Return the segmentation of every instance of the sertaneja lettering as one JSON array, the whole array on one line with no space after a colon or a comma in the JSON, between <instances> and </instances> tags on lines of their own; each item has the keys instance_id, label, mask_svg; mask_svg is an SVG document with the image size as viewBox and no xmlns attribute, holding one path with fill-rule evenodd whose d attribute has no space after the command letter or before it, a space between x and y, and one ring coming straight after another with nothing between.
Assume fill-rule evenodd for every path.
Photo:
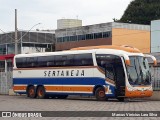
<instances>
[{"instance_id":1,"label":"sertaneja lettering","mask_svg":"<svg viewBox=\"0 0 160 120\"><path fill-rule=\"evenodd\" d=\"M63 70L58 70L56 71L44 71L44 77L55 77L68 76L84 76L85 75L84 70L65 70L67 71Z\"/></svg>"}]
</instances>

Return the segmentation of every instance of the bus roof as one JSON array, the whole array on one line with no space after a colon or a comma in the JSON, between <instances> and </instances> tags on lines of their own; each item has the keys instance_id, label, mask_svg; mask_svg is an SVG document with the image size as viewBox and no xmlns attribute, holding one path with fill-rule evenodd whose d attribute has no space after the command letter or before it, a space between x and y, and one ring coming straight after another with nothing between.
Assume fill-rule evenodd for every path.
<instances>
[{"instance_id":1,"label":"bus roof","mask_svg":"<svg viewBox=\"0 0 160 120\"><path fill-rule=\"evenodd\" d=\"M136 48L129 46L125 45L121 46L111 45L102 45L100 46L94 46L80 47L70 49L72 50L83 50L96 49L111 49L122 50L127 52L136 53L141 53L140 50L139 50Z\"/></svg>"},{"instance_id":2,"label":"bus roof","mask_svg":"<svg viewBox=\"0 0 160 120\"><path fill-rule=\"evenodd\" d=\"M128 52L117 48L118 49L113 49L112 47L108 48L103 47L101 48L97 48L99 49L95 48L89 49L88 47L88 49L84 47L82 47L86 49L74 49L65 51L49 52L39 53L23 54L19 54L15 56L15 58L24 57L28 57L41 56L45 56L56 55L60 55L75 54L89 53L104 54L116 54L114 55L119 54L134 55L138 55L143 56L143 54L139 52L140 53L136 52L138 53Z\"/></svg>"}]
</instances>

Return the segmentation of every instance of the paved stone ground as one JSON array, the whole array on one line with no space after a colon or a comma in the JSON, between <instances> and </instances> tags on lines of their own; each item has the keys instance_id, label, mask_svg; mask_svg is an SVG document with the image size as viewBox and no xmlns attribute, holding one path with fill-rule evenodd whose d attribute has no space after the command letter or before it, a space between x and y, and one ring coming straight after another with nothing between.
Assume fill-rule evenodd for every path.
<instances>
[{"instance_id":1,"label":"paved stone ground","mask_svg":"<svg viewBox=\"0 0 160 120\"><path fill-rule=\"evenodd\" d=\"M0 95L0 111L160 111L160 101L154 101L140 100L142 99L136 100L127 100L124 102L118 102L117 100L101 101L97 101L93 98L86 98L77 96L77 97L72 96L66 99L32 99L28 98L25 96L10 96ZM136 118L134 117L124 118L120 117L112 118L114 117L106 118L101 117L101 118L94 117L84 118L86 117L81 118L77 117L70 117L66 118L62 117L58 117L56 118L37 118L40 120L46 119L67 120L72 120L76 119L81 120L79 119L86 120L88 119L93 120L106 120L104 119L110 120L114 119L115 120L133 120L137 119L144 120L153 120L160 119L160 118L153 117L153 118L146 117L140 118L141 117ZM15 120L19 120L23 118L15 118ZM4 118L0 118L0 120L2 119L6 119Z\"/></svg>"}]
</instances>

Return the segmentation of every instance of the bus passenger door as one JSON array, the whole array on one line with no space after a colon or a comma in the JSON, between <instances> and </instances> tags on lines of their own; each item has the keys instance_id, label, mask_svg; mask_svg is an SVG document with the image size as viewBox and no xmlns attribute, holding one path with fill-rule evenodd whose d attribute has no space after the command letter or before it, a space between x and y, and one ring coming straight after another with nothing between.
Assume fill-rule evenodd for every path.
<instances>
[{"instance_id":1,"label":"bus passenger door","mask_svg":"<svg viewBox=\"0 0 160 120\"><path fill-rule=\"evenodd\" d=\"M115 84L115 93L116 97L121 97L123 96L124 98L125 94L125 77L124 70L121 58L119 57L115 57L112 61L112 62L106 64L105 69L105 73L106 79L107 81Z\"/></svg>"},{"instance_id":2,"label":"bus passenger door","mask_svg":"<svg viewBox=\"0 0 160 120\"><path fill-rule=\"evenodd\" d=\"M115 74L116 79L115 77L116 89L116 95L119 99L119 97L124 97L125 95L125 76L124 69L123 65L122 60L119 56L118 59L117 57L114 64Z\"/></svg>"}]
</instances>

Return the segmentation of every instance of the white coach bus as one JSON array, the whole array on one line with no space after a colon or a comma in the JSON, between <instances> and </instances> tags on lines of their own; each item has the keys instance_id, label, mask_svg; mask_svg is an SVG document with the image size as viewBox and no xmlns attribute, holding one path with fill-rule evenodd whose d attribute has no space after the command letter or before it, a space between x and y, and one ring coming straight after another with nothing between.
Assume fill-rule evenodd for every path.
<instances>
[{"instance_id":1,"label":"white coach bus","mask_svg":"<svg viewBox=\"0 0 160 120\"><path fill-rule=\"evenodd\" d=\"M135 48L123 46L94 46L90 47L86 47L71 49L73 50L54 52L43 53L23 54L15 55L14 59L13 78L13 86L14 92L21 94L27 94L28 97L33 98L45 98L46 96L50 96L58 98L67 98L68 95L88 95L95 96L97 100L105 100L109 98L116 98L120 101L124 101L124 98L145 97L149 97L152 95L151 74L149 68L148 62L145 55ZM148 56L153 59L156 65L156 59L152 56Z\"/></svg>"}]
</instances>

